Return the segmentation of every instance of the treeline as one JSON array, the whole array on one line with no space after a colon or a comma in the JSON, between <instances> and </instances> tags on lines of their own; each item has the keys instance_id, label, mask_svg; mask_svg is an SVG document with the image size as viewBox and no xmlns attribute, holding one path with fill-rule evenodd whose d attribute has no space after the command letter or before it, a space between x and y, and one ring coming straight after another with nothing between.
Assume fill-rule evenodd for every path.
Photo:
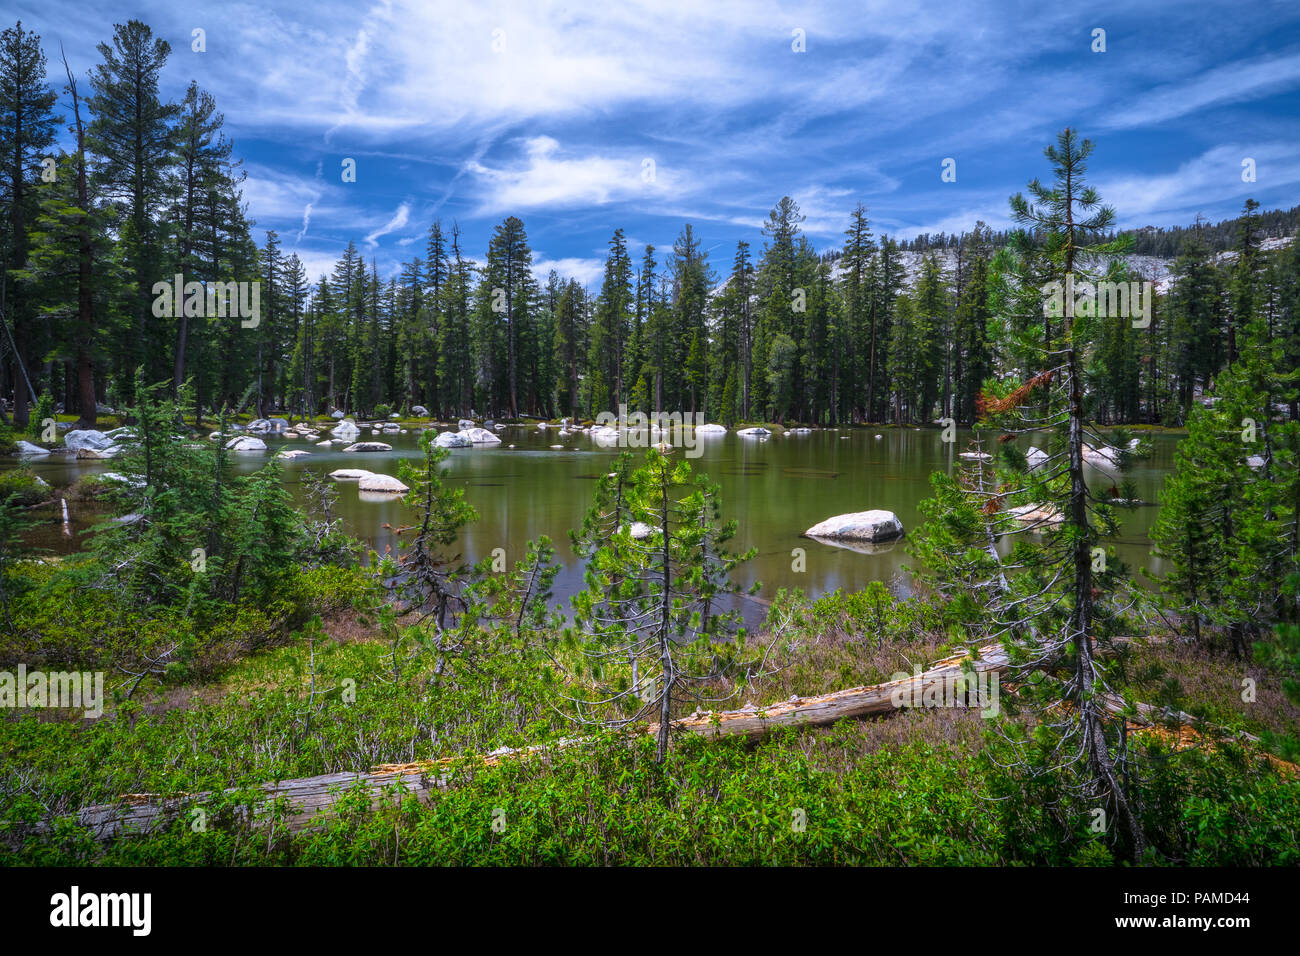
<instances>
[{"instance_id":1,"label":"treeline","mask_svg":"<svg viewBox=\"0 0 1300 956\"><path fill-rule=\"evenodd\" d=\"M1088 234L1089 242L1110 243L1130 235L1133 241L1130 251L1133 255L1174 258L1184 253L1187 243L1194 241L1216 253L1230 250L1236 242L1241 225L1241 217L1234 217L1213 224L1198 222L1194 225L1165 227L1151 226L1120 232L1113 230ZM1261 213L1254 224L1262 238L1277 238L1295 236L1300 229L1300 205L1287 210L1273 210ZM960 248L968 234L922 233L912 239L899 241L899 248L904 251L917 252ZM989 239L994 248L1000 249L1011 241L1015 233L1009 230L990 232Z\"/></svg>"},{"instance_id":2,"label":"treeline","mask_svg":"<svg viewBox=\"0 0 1300 956\"><path fill-rule=\"evenodd\" d=\"M281 256L274 232L260 253L268 320L256 337L261 364L255 392L276 406L306 415L337 407L361 413L422 405L437 415L592 416L625 403L632 409L698 412L728 425L744 421L794 421L827 425L861 422L925 423L941 416L974 423L977 397L989 378L1033 372L1054 332L1041 295L1026 296L1010 270L1048 254L1048 241L1031 231L1016 232L1001 249L981 222L948 252L905 256L898 241L873 235L864 205L853 209L842 247L820 254L801 232L799 206L785 196L768 215L761 253L740 240L725 275L719 277L689 223L666 253L650 245L634 261L620 228L611 237L602 280L595 290L552 271L543 283L535 277L524 223L512 216L496 227L482 266L467 261L457 226L431 225L425 252L385 280L351 243L331 274L305 290L298 264ZM1260 308L1274 333L1296 351L1300 310L1300 245L1263 250L1268 231L1252 200L1236 223L1232 255L1220 257L1195 233L1189 234L1165 292L1147 291L1125 313L1102 317L1084 354L1089 413L1103 423L1184 424L1190 407L1234 358L1249 309ZM1124 264L1133 241L1114 237L1093 244L1109 251L1107 281L1140 283L1147 278Z\"/></svg>"},{"instance_id":3,"label":"treeline","mask_svg":"<svg viewBox=\"0 0 1300 956\"><path fill-rule=\"evenodd\" d=\"M189 383L195 417L221 409L313 415L340 408L356 414L424 406L433 416L590 416L619 407L700 413L718 422L768 421L813 423L975 421L977 396L989 378L1032 373L1054 330L1038 299L1009 291L1008 269L1047 247L1051 236L1031 228L995 233L979 222L969 233L901 241L873 234L865 206L852 209L843 243L819 252L801 231L802 215L790 197L781 198L766 221L760 250L741 240L727 263L715 265L688 223L669 250L648 246L634 259L621 228L614 231L598 289L553 272L536 278L525 225L513 215L496 227L482 262L474 260L456 224L432 223L423 254L387 277L351 243L330 274L313 279L271 231L258 249L241 198L242 175L213 98L191 82L181 103L162 102L158 81L171 49L142 22L117 25L84 89L63 63L66 117L59 117L39 38L17 25L0 36L0 155L4 155L4 329L0 339L0 391L23 427L37 401L75 413L89 426L99 405L132 406L137 368L148 382ZM1261 253L1263 238L1295 228L1296 210L1260 214L1253 205L1229 226L1143 231L1135 239L1108 231L1089 238L1122 255L1166 240L1181 249L1172 288L1155 299L1149 327L1135 328L1127 315L1108 318L1084 353L1091 413L1104 422L1182 424L1192 403L1232 359L1246 295L1274 317L1279 336L1295 336L1297 248ZM228 282L258 282L260 311L255 324L211 312L202 293ZM194 307L172 308L156 287L179 276L196 287ZM69 120L74 151L55 150L56 127ZM1134 281L1119 258L1107 278ZM1229 232L1236 256L1214 261Z\"/></svg>"}]
</instances>

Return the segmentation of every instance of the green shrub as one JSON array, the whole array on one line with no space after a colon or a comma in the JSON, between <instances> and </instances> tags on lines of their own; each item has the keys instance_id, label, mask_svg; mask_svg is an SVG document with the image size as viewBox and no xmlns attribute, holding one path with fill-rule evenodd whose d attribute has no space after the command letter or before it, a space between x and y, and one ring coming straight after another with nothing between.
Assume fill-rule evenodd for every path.
<instances>
[{"instance_id":1,"label":"green shrub","mask_svg":"<svg viewBox=\"0 0 1300 956\"><path fill-rule=\"evenodd\" d=\"M0 501L4 501L12 496L17 504L25 507L39 504L50 499L53 495L53 488L24 465L20 467L0 472Z\"/></svg>"}]
</instances>

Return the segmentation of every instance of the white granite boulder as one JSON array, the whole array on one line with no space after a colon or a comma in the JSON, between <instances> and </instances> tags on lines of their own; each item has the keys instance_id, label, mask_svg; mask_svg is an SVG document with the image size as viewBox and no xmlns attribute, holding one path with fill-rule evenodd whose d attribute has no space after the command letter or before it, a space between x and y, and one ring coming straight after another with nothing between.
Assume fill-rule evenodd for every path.
<instances>
[{"instance_id":1,"label":"white granite boulder","mask_svg":"<svg viewBox=\"0 0 1300 956\"><path fill-rule=\"evenodd\" d=\"M896 514L885 510L871 510L837 515L816 524L803 533L805 537L850 540L874 542L890 540L902 536L905 530Z\"/></svg>"},{"instance_id":2,"label":"white granite boulder","mask_svg":"<svg viewBox=\"0 0 1300 956\"><path fill-rule=\"evenodd\" d=\"M501 438L494 433L484 428L474 427L464 428L459 433L469 439L472 444L497 444L501 443Z\"/></svg>"},{"instance_id":3,"label":"white granite boulder","mask_svg":"<svg viewBox=\"0 0 1300 956\"><path fill-rule=\"evenodd\" d=\"M350 420L346 420L341 422L330 431L330 435L349 441L355 441L360 435L360 430L356 423Z\"/></svg>"},{"instance_id":4,"label":"white granite boulder","mask_svg":"<svg viewBox=\"0 0 1300 956\"><path fill-rule=\"evenodd\" d=\"M233 438L224 446L229 450L239 452L250 452L267 451L267 446L263 440L254 436L245 435Z\"/></svg>"},{"instance_id":5,"label":"white granite boulder","mask_svg":"<svg viewBox=\"0 0 1300 956\"><path fill-rule=\"evenodd\" d=\"M388 475L372 473L358 479L358 490L364 492L392 494L402 494L407 492L410 488L396 478Z\"/></svg>"},{"instance_id":6,"label":"white granite boulder","mask_svg":"<svg viewBox=\"0 0 1300 956\"><path fill-rule=\"evenodd\" d=\"M442 448L472 447L473 443L469 438L458 432L445 431L438 434L433 441L434 446Z\"/></svg>"},{"instance_id":7,"label":"white granite boulder","mask_svg":"<svg viewBox=\"0 0 1300 956\"><path fill-rule=\"evenodd\" d=\"M71 430L64 435L65 447L74 451L90 450L101 451L115 447L116 443L113 437L103 432L96 430Z\"/></svg>"}]
</instances>

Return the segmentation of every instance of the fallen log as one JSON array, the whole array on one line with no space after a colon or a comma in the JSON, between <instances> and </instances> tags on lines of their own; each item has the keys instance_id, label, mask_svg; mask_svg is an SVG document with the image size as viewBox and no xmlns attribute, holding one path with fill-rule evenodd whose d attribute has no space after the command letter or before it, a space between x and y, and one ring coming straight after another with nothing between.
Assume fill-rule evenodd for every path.
<instances>
[{"instance_id":1,"label":"fallen log","mask_svg":"<svg viewBox=\"0 0 1300 956\"><path fill-rule=\"evenodd\" d=\"M673 732L699 734L707 737L740 736L753 741L778 728L826 726L841 720L897 712L896 699L915 700L965 674L1003 673L1010 665L1006 651L998 644L981 646L974 657L962 653L936 662L922 673L899 680L841 690L820 696L798 697L763 707L695 714L673 721ZM323 822L343 794L364 787L374 809L395 805L410 796L427 803L434 791L448 787L454 766L464 766L467 758L444 758L439 760L377 766L368 772L346 772L286 780L260 787L262 795L253 811L255 818L269 819L274 805L283 801L286 809L277 820L293 832ZM165 827L184 817L188 821L214 794L202 793L167 796L147 793L124 795L118 802L84 807L75 816L100 841L127 835L143 835ZM504 748L469 760L481 766L492 766L504 760L538 755L586 743L592 738L575 738L548 745L514 749ZM658 724L651 724L641 731L654 737ZM225 797L239 792L233 788L221 792ZM47 831L49 824L41 824L33 832Z\"/></svg>"},{"instance_id":2,"label":"fallen log","mask_svg":"<svg viewBox=\"0 0 1300 956\"><path fill-rule=\"evenodd\" d=\"M1005 672L1010 664L1007 652L1000 644L990 644L979 648L977 657L958 655L933 663L925 672L901 680L837 691L824 695L808 697L793 697L786 701L766 707L696 714L673 721L672 729L710 736L741 735L749 739L758 739L778 727L825 726L844 719L892 713L898 710L897 699L915 700L965 674L988 674ZM658 724L653 724L647 730L652 736L657 732Z\"/></svg>"}]
</instances>

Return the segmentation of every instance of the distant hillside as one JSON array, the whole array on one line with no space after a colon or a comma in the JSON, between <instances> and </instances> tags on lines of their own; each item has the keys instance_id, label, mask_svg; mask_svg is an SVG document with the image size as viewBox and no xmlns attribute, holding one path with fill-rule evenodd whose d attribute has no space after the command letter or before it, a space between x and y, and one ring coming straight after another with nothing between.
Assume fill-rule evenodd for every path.
<instances>
[{"instance_id":1,"label":"distant hillside","mask_svg":"<svg viewBox=\"0 0 1300 956\"><path fill-rule=\"evenodd\" d=\"M1123 234L1134 238L1133 256L1172 259L1181 254L1185 241L1196 234L1211 252L1229 251L1235 243L1240 216L1214 224L1204 223L1185 226L1162 227L1148 226L1133 230L1115 230L1098 235L1094 241L1109 241ZM1287 210L1260 211L1257 215L1257 232L1264 239L1276 239L1294 236L1300 232L1300 205ZM912 239L898 241L899 249L909 252L924 252L932 250L956 249L971 233L958 234L922 234ZM1010 231L992 232L988 237L994 248L1002 248L1010 239Z\"/></svg>"},{"instance_id":2,"label":"distant hillside","mask_svg":"<svg viewBox=\"0 0 1300 956\"><path fill-rule=\"evenodd\" d=\"M1131 270L1143 279L1153 281L1158 292L1166 293L1173 283L1173 270L1177 257L1135 253L1117 257L1127 263ZM900 256L906 275L906 283L909 287L914 284L922 269L924 259L931 254L935 255L945 273L952 274L957 268L957 249L953 247L940 247L922 251L904 251ZM1261 250L1267 251L1285 247L1295 239L1294 235L1264 238L1260 244ZM1236 252L1229 249L1215 252L1213 258L1216 263L1236 259ZM832 272L837 278L840 271L837 263Z\"/></svg>"}]
</instances>

